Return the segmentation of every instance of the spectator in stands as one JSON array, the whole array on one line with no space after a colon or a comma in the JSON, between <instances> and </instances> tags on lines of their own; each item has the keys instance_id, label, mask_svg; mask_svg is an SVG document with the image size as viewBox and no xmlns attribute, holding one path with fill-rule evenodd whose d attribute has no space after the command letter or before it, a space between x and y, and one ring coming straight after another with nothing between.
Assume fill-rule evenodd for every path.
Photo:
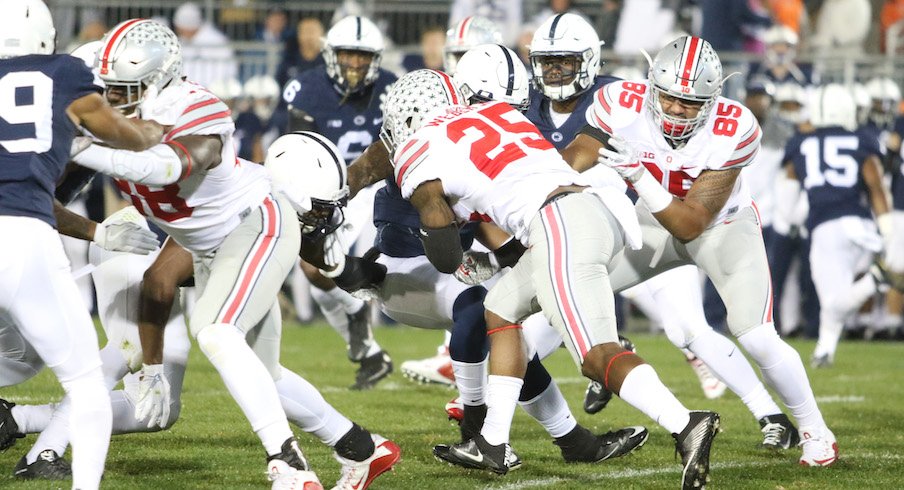
<instances>
[{"instance_id":1,"label":"spectator in stands","mask_svg":"<svg viewBox=\"0 0 904 490\"><path fill-rule=\"evenodd\" d=\"M776 24L765 32L763 39L766 44L766 51L763 61L752 64L750 70L750 78L766 78L777 84L792 82L803 86L807 86L816 83L811 65L798 65L795 61L799 39L797 34L789 27L780 24Z\"/></svg>"},{"instance_id":2,"label":"spectator in stands","mask_svg":"<svg viewBox=\"0 0 904 490\"><path fill-rule=\"evenodd\" d=\"M622 0L602 0L600 21L597 24L597 30L601 40L607 46L613 46L615 42L617 29L621 10Z\"/></svg>"},{"instance_id":3,"label":"spectator in stands","mask_svg":"<svg viewBox=\"0 0 904 490\"><path fill-rule=\"evenodd\" d=\"M218 80L234 78L238 75L238 65L228 38L209 22L204 21L200 7L195 2L188 2L181 5L174 14L173 24L182 47L183 73L187 78L202 85L207 86Z\"/></svg>"},{"instance_id":4,"label":"spectator in stands","mask_svg":"<svg viewBox=\"0 0 904 490\"><path fill-rule=\"evenodd\" d=\"M717 52L728 51L742 51L744 47L745 33L756 27L766 28L771 26L772 22L767 12L761 8L754 8L759 2L755 0L700 0L702 19L702 37L708 41Z\"/></svg>"},{"instance_id":5,"label":"spectator in stands","mask_svg":"<svg viewBox=\"0 0 904 490\"><path fill-rule=\"evenodd\" d=\"M818 53L842 57L849 57L864 54L864 44L871 28L871 6L869 0L825 0L820 9L815 25L815 32L811 39L811 46Z\"/></svg>"},{"instance_id":6,"label":"spectator in stands","mask_svg":"<svg viewBox=\"0 0 904 490\"><path fill-rule=\"evenodd\" d=\"M276 80L280 87L284 87L288 81L304 71L325 64L321 53L324 34L324 26L320 19L313 17L301 18L297 25L296 37L288 40L280 63L277 69Z\"/></svg>"},{"instance_id":7,"label":"spectator in stands","mask_svg":"<svg viewBox=\"0 0 904 490\"><path fill-rule=\"evenodd\" d=\"M402 61L402 66L406 72L427 68L430 69L443 70L443 64L444 48L446 36L445 29L441 26L432 26L422 31L420 39L420 54L409 54L404 57Z\"/></svg>"},{"instance_id":8,"label":"spectator in stands","mask_svg":"<svg viewBox=\"0 0 904 490\"><path fill-rule=\"evenodd\" d=\"M295 34L292 30L288 28L288 19L285 11L281 9L276 8L268 11L263 23L256 35L256 39L266 43L283 45Z\"/></svg>"},{"instance_id":9,"label":"spectator in stands","mask_svg":"<svg viewBox=\"0 0 904 490\"><path fill-rule=\"evenodd\" d=\"M904 20L904 0L885 0L880 15L880 46L883 53L887 51L887 37L888 31L891 26ZM898 52L902 52L902 46L904 39L901 39L901 31L899 31Z\"/></svg>"},{"instance_id":10,"label":"spectator in stands","mask_svg":"<svg viewBox=\"0 0 904 490\"><path fill-rule=\"evenodd\" d=\"M454 26L467 16L477 16L486 18L492 21L500 28L505 45L514 46L521 32L523 17L522 11L523 5L523 0L453 0L451 3L449 25Z\"/></svg>"},{"instance_id":11,"label":"spectator in stands","mask_svg":"<svg viewBox=\"0 0 904 490\"><path fill-rule=\"evenodd\" d=\"M673 32L676 22L676 12L663 6L663 2L659 0L633 0L623 3L619 17L613 48L617 54L634 57L643 49L651 53L658 52L666 43L675 38Z\"/></svg>"},{"instance_id":12,"label":"spectator in stands","mask_svg":"<svg viewBox=\"0 0 904 490\"><path fill-rule=\"evenodd\" d=\"M800 35L802 26L806 21L807 15L803 0L768 0L768 7L772 14L772 17L776 24L784 25L793 30L796 34Z\"/></svg>"}]
</instances>

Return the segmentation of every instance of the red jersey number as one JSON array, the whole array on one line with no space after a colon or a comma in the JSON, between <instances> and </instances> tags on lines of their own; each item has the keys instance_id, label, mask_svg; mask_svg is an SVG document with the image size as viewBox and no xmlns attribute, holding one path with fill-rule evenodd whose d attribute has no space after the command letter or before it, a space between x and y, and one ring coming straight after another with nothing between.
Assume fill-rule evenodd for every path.
<instances>
[{"instance_id":1,"label":"red jersey number","mask_svg":"<svg viewBox=\"0 0 904 490\"><path fill-rule=\"evenodd\" d=\"M154 190L146 186L138 184L131 184L125 181L115 180L116 184L122 192L129 195L132 202L136 209L143 214L149 212L155 217L167 222L172 222L192 215L194 209L187 205L186 201L178 195L180 189L176 183ZM168 204L174 211L168 211L163 209L160 204Z\"/></svg>"},{"instance_id":2,"label":"red jersey number","mask_svg":"<svg viewBox=\"0 0 904 490\"><path fill-rule=\"evenodd\" d=\"M636 112L640 112L642 107L643 99L647 86L641 83L627 82L622 84L623 90L620 95L619 102L622 107L632 109Z\"/></svg>"},{"instance_id":3,"label":"red jersey number","mask_svg":"<svg viewBox=\"0 0 904 490\"><path fill-rule=\"evenodd\" d=\"M717 117L714 123L713 134L720 136L734 136L738 127L738 122L737 118L742 114L741 108L737 105L721 102L717 105L716 113Z\"/></svg>"}]
</instances>

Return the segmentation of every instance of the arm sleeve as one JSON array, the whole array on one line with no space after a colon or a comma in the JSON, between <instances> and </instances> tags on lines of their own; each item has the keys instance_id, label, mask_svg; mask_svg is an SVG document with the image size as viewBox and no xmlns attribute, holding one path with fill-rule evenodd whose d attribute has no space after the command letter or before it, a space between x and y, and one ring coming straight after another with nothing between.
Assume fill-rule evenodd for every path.
<instances>
[{"instance_id":1,"label":"arm sleeve","mask_svg":"<svg viewBox=\"0 0 904 490\"><path fill-rule=\"evenodd\" d=\"M599 89L593 96L593 103L586 109L585 116L586 121L589 126L597 129L603 133L610 136L613 134L612 126L612 108L611 101L613 98L612 92L618 88L619 83L610 83Z\"/></svg>"}]
</instances>

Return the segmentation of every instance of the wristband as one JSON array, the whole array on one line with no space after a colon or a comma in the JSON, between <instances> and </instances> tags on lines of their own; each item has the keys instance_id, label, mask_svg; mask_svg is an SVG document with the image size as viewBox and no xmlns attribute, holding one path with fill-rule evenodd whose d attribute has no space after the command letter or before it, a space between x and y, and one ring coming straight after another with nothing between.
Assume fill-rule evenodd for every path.
<instances>
[{"instance_id":1,"label":"wristband","mask_svg":"<svg viewBox=\"0 0 904 490\"><path fill-rule=\"evenodd\" d=\"M659 182L647 172L643 172L633 186L638 195L645 203L653 214L663 211L672 203L673 196L661 186Z\"/></svg>"}]
</instances>

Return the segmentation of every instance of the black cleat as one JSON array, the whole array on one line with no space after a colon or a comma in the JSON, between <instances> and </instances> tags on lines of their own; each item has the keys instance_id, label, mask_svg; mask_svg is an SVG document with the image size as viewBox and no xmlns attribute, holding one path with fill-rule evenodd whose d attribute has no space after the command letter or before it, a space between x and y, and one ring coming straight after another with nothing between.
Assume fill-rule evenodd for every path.
<instances>
[{"instance_id":1,"label":"black cleat","mask_svg":"<svg viewBox=\"0 0 904 490\"><path fill-rule=\"evenodd\" d=\"M473 439L451 446L445 445L436 445L433 450L434 456L439 460L469 469L487 470L500 475L504 475L519 468L522 463L520 459L513 451L510 445L506 443L494 446L490 445L483 436L479 435Z\"/></svg>"},{"instance_id":2,"label":"black cleat","mask_svg":"<svg viewBox=\"0 0 904 490\"><path fill-rule=\"evenodd\" d=\"M578 424L572 432L554 441L556 445L560 447L563 459L568 463L595 463L624 456L642 447L648 437L648 431L643 427L638 426L625 428L599 435L595 435L585 428Z\"/></svg>"},{"instance_id":3,"label":"black cleat","mask_svg":"<svg viewBox=\"0 0 904 490\"><path fill-rule=\"evenodd\" d=\"M381 351L371 356L361 360L359 369L357 370L355 383L349 388L352 390L367 390L372 388L380 381L393 372L393 365L391 359L385 351Z\"/></svg>"},{"instance_id":4,"label":"black cleat","mask_svg":"<svg viewBox=\"0 0 904 490\"><path fill-rule=\"evenodd\" d=\"M797 429L785 414L781 413L772 415L759 419L759 424L764 437L762 443L758 446L763 449L778 450L788 449L797 446L800 442L800 437Z\"/></svg>"},{"instance_id":5,"label":"black cleat","mask_svg":"<svg viewBox=\"0 0 904 490\"><path fill-rule=\"evenodd\" d=\"M290 436L282 445L280 454L267 456L267 461L280 460L286 463L291 467L297 470L304 471L309 471L309 466L295 438Z\"/></svg>"},{"instance_id":6,"label":"black cleat","mask_svg":"<svg viewBox=\"0 0 904 490\"><path fill-rule=\"evenodd\" d=\"M461 441L464 442L479 436L485 420L487 412L487 404L483 404L475 406L470 406L464 405L463 418L459 426L461 437Z\"/></svg>"},{"instance_id":7,"label":"black cleat","mask_svg":"<svg viewBox=\"0 0 904 490\"><path fill-rule=\"evenodd\" d=\"M682 485L682 490L694 490L704 488L709 479L709 458L713 440L719 431L720 417L717 413L705 411L691 411L689 423L680 434L672 434L676 441L676 453L680 454L683 466Z\"/></svg>"},{"instance_id":8,"label":"black cleat","mask_svg":"<svg viewBox=\"0 0 904 490\"><path fill-rule=\"evenodd\" d=\"M370 308L368 303L364 303L360 310L353 314L346 314L348 324L349 340L347 356L353 362L362 362L373 342L373 337L370 322Z\"/></svg>"},{"instance_id":9,"label":"black cleat","mask_svg":"<svg viewBox=\"0 0 904 490\"><path fill-rule=\"evenodd\" d=\"M16 404L0 398L0 451L3 451L11 447L15 444L17 440L26 436L20 433L17 423L12 415L11 410Z\"/></svg>"},{"instance_id":10,"label":"black cleat","mask_svg":"<svg viewBox=\"0 0 904 490\"><path fill-rule=\"evenodd\" d=\"M585 395L583 406L584 411L589 414L595 414L603 410L612 398L613 394L599 383L595 381L591 381L588 385ZM623 336L619 335L619 342L624 349L631 352L636 352L636 347L630 340Z\"/></svg>"},{"instance_id":11,"label":"black cleat","mask_svg":"<svg viewBox=\"0 0 904 490\"><path fill-rule=\"evenodd\" d=\"M21 458L14 468L13 477L23 479L62 480L71 478L72 474L71 466L67 461L52 450L46 449L40 453L34 463L28 464L25 455Z\"/></svg>"}]
</instances>

